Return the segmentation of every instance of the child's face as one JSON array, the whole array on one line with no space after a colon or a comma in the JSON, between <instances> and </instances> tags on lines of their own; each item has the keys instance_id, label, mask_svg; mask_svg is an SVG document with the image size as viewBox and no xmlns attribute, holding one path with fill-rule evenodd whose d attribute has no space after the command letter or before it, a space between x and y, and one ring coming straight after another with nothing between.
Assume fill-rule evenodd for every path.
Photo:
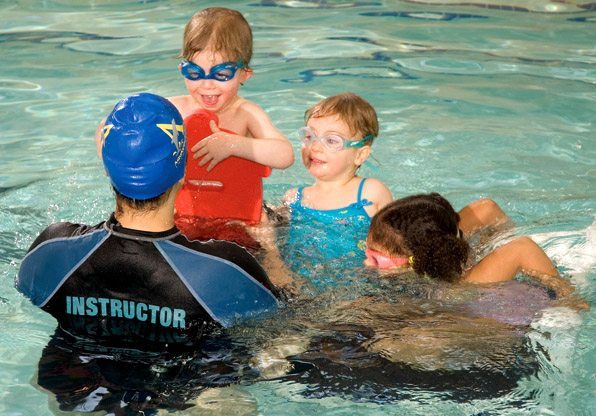
<instances>
[{"instance_id":1,"label":"child's face","mask_svg":"<svg viewBox=\"0 0 596 416\"><path fill-rule=\"evenodd\" d=\"M220 81L213 79L207 79L191 80L184 78L187 89L190 94L200 107L206 109L219 113L223 111L236 101L238 95L238 91L241 84L251 76L251 71L243 69L238 69L233 78L226 81ZM196 53L192 57L191 62L201 67L206 74L210 73L211 69L215 66L230 61L226 59L219 53L207 49Z\"/></svg>"},{"instance_id":2,"label":"child's face","mask_svg":"<svg viewBox=\"0 0 596 416\"><path fill-rule=\"evenodd\" d=\"M333 152L324 147L319 140L315 140L311 145L302 145L302 159L303 163L311 175L317 179L330 180L339 179L345 176L350 177L354 176L356 169L365 161L369 154L370 150L370 146L365 146L361 148L345 148L337 152ZM356 140L362 139L362 137L355 137L345 122L335 115L320 117L312 117L308 120L307 125L318 136L322 136L332 134L341 136L345 139Z\"/></svg>"}]
</instances>

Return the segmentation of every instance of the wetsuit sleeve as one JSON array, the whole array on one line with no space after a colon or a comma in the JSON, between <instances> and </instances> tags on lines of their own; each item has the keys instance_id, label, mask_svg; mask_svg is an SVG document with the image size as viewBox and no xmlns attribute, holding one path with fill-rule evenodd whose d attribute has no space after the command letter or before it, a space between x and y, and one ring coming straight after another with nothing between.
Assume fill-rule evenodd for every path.
<instances>
[{"instance_id":1,"label":"wetsuit sleeve","mask_svg":"<svg viewBox=\"0 0 596 416\"><path fill-rule=\"evenodd\" d=\"M233 263L242 269L257 281L279 299L283 299L282 294L277 287L272 284L267 274L255 258L244 248L234 243L220 240L213 240L206 242L190 241L181 235L175 242L204 253L219 257Z\"/></svg>"},{"instance_id":2,"label":"wetsuit sleeve","mask_svg":"<svg viewBox=\"0 0 596 416\"><path fill-rule=\"evenodd\" d=\"M227 253L225 258L239 266L265 287L273 293L276 297L280 298L280 293L270 280L267 274L255 258L243 248L236 244L222 241L217 243L222 245L219 252L222 253Z\"/></svg>"},{"instance_id":3,"label":"wetsuit sleeve","mask_svg":"<svg viewBox=\"0 0 596 416\"><path fill-rule=\"evenodd\" d=\"M77 265L97 247L107 234L105 231L92 232L96 227L83 226L69 223L59 223L50 226L40 233L21 262L15 281L16 288L33 302L37 306L43 307L51 298L55 292L62 284L65 278L75 270Z\"/></svg>"}]
</instances>

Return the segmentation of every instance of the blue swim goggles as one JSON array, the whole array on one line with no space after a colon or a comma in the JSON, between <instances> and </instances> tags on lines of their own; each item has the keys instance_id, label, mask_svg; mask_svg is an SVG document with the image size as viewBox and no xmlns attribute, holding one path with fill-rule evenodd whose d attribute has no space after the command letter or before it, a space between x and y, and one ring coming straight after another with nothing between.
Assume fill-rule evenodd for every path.
<instances>
[{"instance_id":1,"label":"blue swim goggles","mask_svg":"<svg viewBox=\"0 0 596 416\"><path fill-rule=\"evenodd\" d=\"M360 148L366 145L370 141L375 137L371 134L366 135L365 137L358 141L348 140L337 134L328 134L318 137L312 128L308 127L303 127L298 130L299 137L304 146L309 146L318 141L323 145L323 147L331 152L338 152L346 148Z\"/></svg>"},{"instance_id":2,"label":"blue swim goggles","mask_svg":"<svg viewBox=\"0 0 596 416\"><path fill-rule=\"evenodd\" d=\"M226 62L213 66L208 74L199 66L189 61L185 60L181 62L180 72L186 79L194 81L199 80L206 80L211 79L222 82L228 81L234 77L238 69L246 68L246 65L242 62Z\"/></svg>"}]
</instances>

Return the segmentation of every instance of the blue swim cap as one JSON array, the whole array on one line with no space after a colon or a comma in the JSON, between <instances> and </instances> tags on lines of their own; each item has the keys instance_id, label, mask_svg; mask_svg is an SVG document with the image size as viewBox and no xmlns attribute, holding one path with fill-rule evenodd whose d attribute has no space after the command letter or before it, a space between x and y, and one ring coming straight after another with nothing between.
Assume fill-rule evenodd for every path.
<instances>
[{"instance_id":1,"label":"blue swim cap","mask_svg":"<svg viewBox=\"0 0 596 416\"><path fill-rule=\"evenodd\" d=\"M183 121L182 117L174 105L165 98L149 93L140 93L121 100L114 108L106 120L102 134L102 157L105 168L115 189L124 196L139 200L147 200L158 196L165 192L184 176L186 160L186 145Z\"/></svg>"}]
</instances>

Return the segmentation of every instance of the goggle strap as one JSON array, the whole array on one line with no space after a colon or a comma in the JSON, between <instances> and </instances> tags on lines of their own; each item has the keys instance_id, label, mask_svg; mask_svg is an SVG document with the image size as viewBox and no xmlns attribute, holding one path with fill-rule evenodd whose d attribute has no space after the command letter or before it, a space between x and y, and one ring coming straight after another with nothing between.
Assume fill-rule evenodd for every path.
<instances>
[{"instance_id":1,"label":"goggle strap","mask_svg":"<svg viewBox=\"0 0 596 416\"><path fill-rule=\"evenodd\" d=\"M368 134L362 139L358 141L347 141L346 146L347 147L355 148L360 148L366 145L367 142L373 140L374 138L373 134Z\"/></svg>"}]
</instances>

